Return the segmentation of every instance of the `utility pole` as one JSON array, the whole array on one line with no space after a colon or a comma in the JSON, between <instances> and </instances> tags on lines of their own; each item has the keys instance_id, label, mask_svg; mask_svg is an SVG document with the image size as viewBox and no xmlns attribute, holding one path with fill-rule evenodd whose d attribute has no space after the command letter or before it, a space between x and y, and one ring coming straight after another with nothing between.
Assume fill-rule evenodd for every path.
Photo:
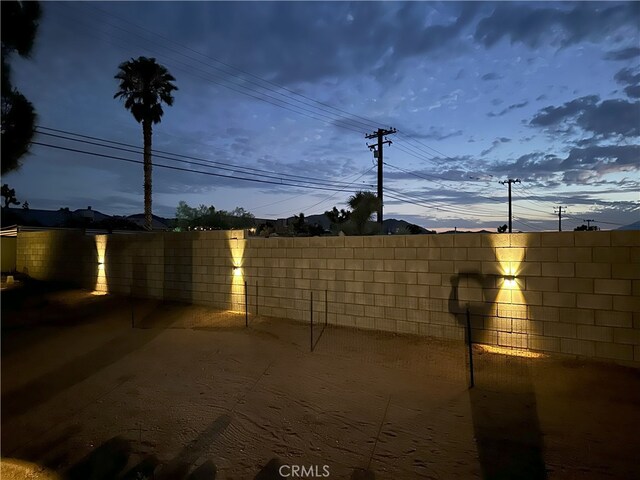
<instances>
[{"instance_id":1,"label":"utility pole","mask_svg":"<svg viewBox=\"0 0 640 480\"><path fill-rule=\"evenodd\" d=\"M508 184L508 192L509 210L509 214L508 229L509 233L512 233L512 192L511 187L513 183L521 183L519 179L508 179L508 180L498 182L501 184Z\"/></svg>"},{"instance_id":2,"label":"utility pole","mask_svg":"<svg viewBox=\"0 0 640 480\"><path fill-rule=\"evenodd\" d=\"M591 230L590 226L591 222L595 222L596 221L592 219L588 219L584 220L583 218L583 221L587 223L587 230L589 231Z\"/></svg>"},{"instance_id":3,"label":"utility pole","mask_svg":"<svg viewBox=\"0 0 640 480\"><path fill-rule=\"evenodd\" d=\"M392 145L391 141L385 139L383 142L383 137L387 135L394 134L398 131L394 128L388 129L379 129L375 132L364 137L370 139L377 138L377 144L367 145L370 150L374 151L374 157L377 158L378 164L377 194L379 201L377 216L377 222L379 225L380 233L383 233L383 145L385 144Z\"/></svg>"},{"instance_id":4,"label":"utility pole","mask_svg":"<svg viewBox=\"0 0 640 480\"><path fill-rule=\"evenodd\" d=\"M558 231L560 232L562 231L561 224L561 223L563 208L565 213L566 213L567 206L560 206L556 207L557 208L557 212L555 211L553 212L558 214Z\"/></svg>"}]
</instances>

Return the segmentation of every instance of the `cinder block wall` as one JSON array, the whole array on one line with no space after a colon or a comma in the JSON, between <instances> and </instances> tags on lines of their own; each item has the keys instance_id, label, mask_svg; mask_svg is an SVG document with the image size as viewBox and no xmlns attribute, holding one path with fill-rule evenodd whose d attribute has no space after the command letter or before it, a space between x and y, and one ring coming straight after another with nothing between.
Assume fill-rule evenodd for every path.
<instances>
[{"instance_id":1,"label":"cinder block wall","mask_svg":"<svg viewBox=\"0 0 640 480\"><path fill-rule=\"evenodd\" d=\"M553 232L522 234L476 234L397 236L287 238L246 238L241 231L98 236L94 238L57 232L23 233L18 240L18 267L36 278L78 280L82 285L121 294L192 302L238 310L244 309L244 281L248 285L250 312L304 321L311 319L311 294L315 319L342 325L381 330L462 339L468 313L475 342L607 359L640 365L640 232Z\"/></svg>"},{"instance_id":2,"label":"cinder block wall","mask_svg":"<svg viewBox=\"0 0 640 480\"><path fill-rule=\"evenodd\" d=\"M17 239L14 237L6 237L2 236L4 237L0 237L0 245L1 267L1 272L5 273L9 273L13 272L16 268Z\"/></svg>"}]
</instances>

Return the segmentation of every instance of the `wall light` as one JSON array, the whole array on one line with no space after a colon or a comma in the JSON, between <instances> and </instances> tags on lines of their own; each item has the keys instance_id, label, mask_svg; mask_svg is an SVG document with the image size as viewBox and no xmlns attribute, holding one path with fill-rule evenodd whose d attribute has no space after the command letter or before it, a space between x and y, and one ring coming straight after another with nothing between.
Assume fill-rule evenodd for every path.
<instances>
[{"instance_id":1,"label":"wall light","mask_svg":"<svg viewBox=\"0 0 640 480\"><path fill-rule=\"evenodd\" d=\"M234 276L240 276L242 272L241 269L241 267L237 266L233 266L233 272Z\"/></svg>"},{"instance_id":2,"label":"wall light","mask_svg":"<svg viewBox=\"0 0 640 480\"><path fill-rule=\"evenodd\" d=\"M504 277L503 275L505 285L508 287L512 287L516 286L516 279L515 275L505 275Z\"/></svg>"}]
</instances>

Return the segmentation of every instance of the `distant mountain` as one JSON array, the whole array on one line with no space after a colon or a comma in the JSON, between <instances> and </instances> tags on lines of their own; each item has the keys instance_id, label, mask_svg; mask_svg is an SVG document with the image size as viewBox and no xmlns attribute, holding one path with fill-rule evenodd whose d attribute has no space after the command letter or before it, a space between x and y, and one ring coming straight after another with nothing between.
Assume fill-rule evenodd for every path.
<instances>
[{"instance_id":1,"label":"distant mountain","mask_svg":"<svg viewBox=\"0 0 640 480\"><path fill-rule=\"evenodd\" d=\"M617 230L640 230L640 221L638 221L618 228Z\"/></svg>"}]
</instances>

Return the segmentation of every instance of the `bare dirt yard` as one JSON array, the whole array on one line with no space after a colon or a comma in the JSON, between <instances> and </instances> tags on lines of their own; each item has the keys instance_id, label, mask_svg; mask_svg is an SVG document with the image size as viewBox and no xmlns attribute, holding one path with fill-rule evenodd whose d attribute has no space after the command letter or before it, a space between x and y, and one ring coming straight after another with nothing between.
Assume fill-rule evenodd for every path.
<instances>
[{"instance_id":1,"label":"bare dirt yard","mask_svg":"<svg viewBox=\"0 0 640 480\"><path fill-rule=\"evenodd\" d=\"M623 479L640 478L640 372L636 369L558 357L522 358L474 349L476 387L469 389L468 352L463 342L387 334L330 326L315 333L316 349L311 353L309 324L252 316L246 329L244 316L200 307L95 295L88 292L28 284L2 292L2 478L125 479L267 479L292 478L379 479L457 479L476 478Z\"/></svg>"}]
</instances>

